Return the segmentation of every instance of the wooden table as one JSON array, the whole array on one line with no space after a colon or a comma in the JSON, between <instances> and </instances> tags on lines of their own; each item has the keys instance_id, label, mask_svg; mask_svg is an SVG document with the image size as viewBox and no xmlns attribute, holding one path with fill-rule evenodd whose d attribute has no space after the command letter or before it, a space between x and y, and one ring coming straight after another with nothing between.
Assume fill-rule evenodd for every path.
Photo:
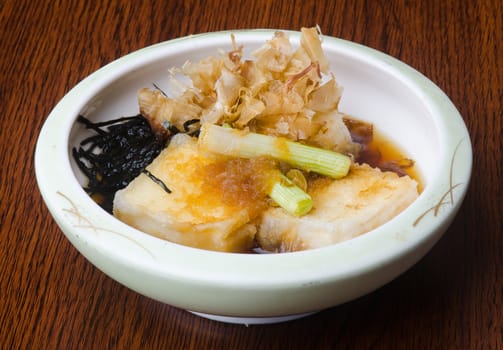
<instances>
[{"instance_id":1,"label":"wooden table","mask_svg":"<svg viewBox=\"0 0 503 350\"><path fill-rule=\"evenodd\" d=\"M503 11L501 0L461 1L308 1L170 1L56 1L0 0L0 160L0 348L74 349L132 349L139 348L186 349L336 349L503 349L503 266L502 189ZM325 34L350 40L384 51L418 69L443 89L459 109L471 134L474 150L473 180L461 211L445 235L429 254L405 274L372 294L306 318L282 324L248 327L210 321L136 294L104 275L81 256L65 238L50 216L38 191L34 175L33 155L38 132L51 109L76 83L98 68L123 55L148 45L189 34L228 29L263 27L295 30L318 23Z\"/></svg>"}]
</instances>

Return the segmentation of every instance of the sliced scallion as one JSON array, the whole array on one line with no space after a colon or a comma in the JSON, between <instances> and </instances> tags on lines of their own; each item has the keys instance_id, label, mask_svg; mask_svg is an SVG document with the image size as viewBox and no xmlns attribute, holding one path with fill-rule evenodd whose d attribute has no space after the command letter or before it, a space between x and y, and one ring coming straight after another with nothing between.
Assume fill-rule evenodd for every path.
<instances>
[{"instance_id":1,"label":"sliced scallion","mask_svg":"<svg viewBox=\"0 0 503 350\"><path fill-rule=\"evenodd\" d=\"M288 163L293 166L306 171L313 172L336 179L346 176L349 171L351 160L348 156L334 151L319 148L288 140L284 138L243 131L211 124L206 124L202 126L199 138L199 142L202 147L212 152L235 157L249 158L261 156L268 156Z\"/></svg>"},{"instance_id":2,"label":"sliced scallion","mask_svg":"<svg viewBox=\"0 0 503 350\"><path fill-rule=\"evenodd\" d=\"M312 198L304 191L285 176L281 175L271 188L270 192L268 193L269 197L275 201L280 206L292 215L299 216L305 215L312 209L313 203Z\"/></svg>"}]
</instances>

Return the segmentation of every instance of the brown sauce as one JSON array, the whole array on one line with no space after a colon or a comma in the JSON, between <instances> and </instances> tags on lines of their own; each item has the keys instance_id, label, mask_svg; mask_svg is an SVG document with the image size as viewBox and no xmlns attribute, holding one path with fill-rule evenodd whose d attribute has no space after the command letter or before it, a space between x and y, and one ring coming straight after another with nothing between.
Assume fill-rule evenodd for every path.
<instances>
[{"instance_id":1,"label":"brown sauce","mask_svg":"<svg viewBox=\"0 0 503 350\"><path fill-rule=\"evenodd\" d=\"M351 117L347 117L343 120L348 127L354 142L361 144L361 150L355 160L358 163L366 163L373 167L377 167L383 171L391 171L396 173L400 176L408 175L418 182L418 191L421 192L423 186L419 170L413 159L408 158L396 143L381 134L370 124Z\"/></svg>"}]
</instances>

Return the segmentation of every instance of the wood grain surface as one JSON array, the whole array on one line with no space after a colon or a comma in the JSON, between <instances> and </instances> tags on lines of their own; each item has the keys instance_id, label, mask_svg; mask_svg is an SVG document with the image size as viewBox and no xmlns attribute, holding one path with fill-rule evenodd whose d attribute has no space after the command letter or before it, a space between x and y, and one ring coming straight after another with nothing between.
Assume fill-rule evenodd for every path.
<instances>
[{"instance_id":1,"label":"wood grain surface","mask_svg":"<svg viewBox=\"0 0 503 350\"><path fill-rule=\"evenodd\" d=\"M56 1L0 0L0 349L398 349L503 349L502 105L503 95L503 13L501 0L461 1L456 0L434 1L322 1L268 1L119 1ZM474 152L473 180L462 208L445 235L426 257L399 278L369 295L300 320L275 325L247 327L210 321L141 296L110 279L84 259L64 237L50 216L38 190L34 174L33 157L38 132L52 108L75 84L100 67L127 53L158 42L195 33L244 28L296 29L319 24L324 34L355 41L390 54L417 69L442 88L458 108L471 134Z\"/></svg>"}]
</instances>

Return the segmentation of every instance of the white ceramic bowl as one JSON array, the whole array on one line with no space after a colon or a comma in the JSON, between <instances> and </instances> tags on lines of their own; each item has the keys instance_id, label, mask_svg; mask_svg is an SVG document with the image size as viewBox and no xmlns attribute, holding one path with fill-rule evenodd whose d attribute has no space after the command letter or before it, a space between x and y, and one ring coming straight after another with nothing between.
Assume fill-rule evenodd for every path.
<instances>
[{"instance_id":1,"label":"white ceramic bowl","mask_svg":"<svg viewBox=\"0 0 503 350\"><path fill-rule=\"evenodd\" d=\"M183 246L162 240L139 231L121 222L100 208L82 189L83 178L72 159L71 150L82 138L83 128L75 122L81 112L94 121L111 119L124 115L132 115L138 112L136 93L141 87L151 87L153 82L165 89L168 68L182 65L187 59L196 60L216 53L218 49L231 50L230 32L219 32L186 37L162 43L134 52L103 67L82 81L65 96L50 114L40 133L35 156L36 175L41 193L56 222L73 245L92 263L112 278L139 293L168 304L217 320L249 324L278 322L299 317L346 302L370 292L390 281L411 267L436 243L453 219L461 204L467 189L471 173L472 153L469 135L461 117L449 99L436 85L412 68L389 56L366 47L339 39L323 37L323 46L338 81L345 88L339 110L373 123L385 135L391 138L416 161L423 176L424 190L414 203L394 219L374 230L357 238L327 247L301 252L277 254L237 254L208 251ZM273 30L232 31L247 54L273 36ZM299 32L289 32L292 44L299 45Z\"/></svg>"}]
</instances>

